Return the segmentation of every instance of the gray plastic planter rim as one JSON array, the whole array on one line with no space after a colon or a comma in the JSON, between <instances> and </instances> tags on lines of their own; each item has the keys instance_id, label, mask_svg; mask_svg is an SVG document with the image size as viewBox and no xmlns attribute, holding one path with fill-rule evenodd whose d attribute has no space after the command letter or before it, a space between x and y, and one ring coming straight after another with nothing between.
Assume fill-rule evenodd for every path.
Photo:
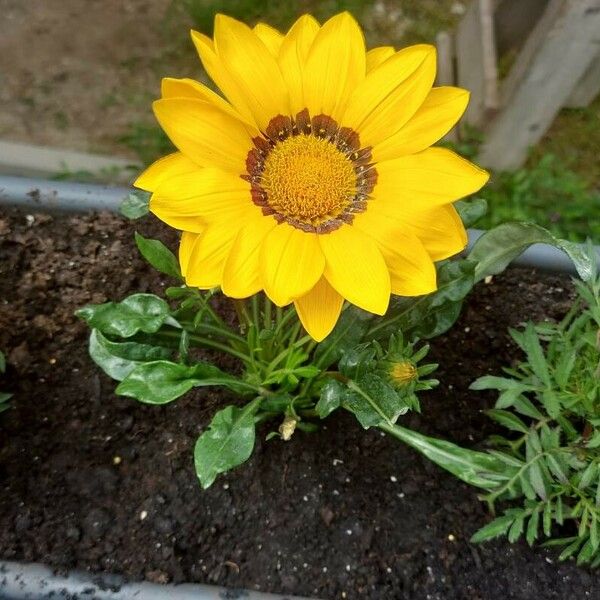
<instances>
[{"instance_id":1,"label":"gray plastic planter rim","mask_svg":"<svg viewBox=\"0 0 600 600\"><path fill-rule=\"evenodd\" d=\"M215 586L196 584L174 584L162 585L145 582L128 582L125 578L113 575L101 574L96 575L82 572L71 572L64 576L56 574L49 568L42 565L5 561L0 561L0 600L104 600L309 600L295 596L272 594L240 589L231 589Z\"/></svg>"},{"instance_id":2,"label":"gray plastic planter rim","mask_svg":"<svg viewBox=\"0 0 600 600\"><path fill-rule=\"evenodd\" d=\"M71 212L106 211L117 212L122 202L133 190L126 187L116 187L94 184L87 184L8 176L0 176L0 205L18 207L24 210L48 212ZM571 261L561 250L547 245L535 244L523 252L513 263L514 265L537 268L543 270L575 274L575 270ZM470 229L469 234L469 249L484 232L480 230ZM597 246L598 261L600 265L600 247Z\"/></svg>"}]
</instances>

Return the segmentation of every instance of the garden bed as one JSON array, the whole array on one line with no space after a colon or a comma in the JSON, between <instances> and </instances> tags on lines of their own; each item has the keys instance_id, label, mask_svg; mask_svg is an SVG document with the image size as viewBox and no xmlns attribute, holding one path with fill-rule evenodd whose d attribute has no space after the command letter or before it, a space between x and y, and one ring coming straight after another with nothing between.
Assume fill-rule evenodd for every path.
<instances>
[{"instance_id":1,"label":"garden bed","mask_svg":"<svg viewBox=\"0 0 600 600\"><path fill-rule=\"evenodd\" d=\"M502 540L476 547L467 540L489 517L475 492L398 442L374 430L362 431L353 416L336 413L318 434L296 433L290 442L263 441L269 429L262 429L252 459L202 492L195 476L191 449L216 409L232 400L231 394L200 389L165 407L147 406L113 395L115 385L87 357L88 328L73 316L76 307L120 298L135 291L159 292L170 283L139 258L133 242L133 230L153 236L165 230L149 219L135 225L111 215L64 217L3 212L0 218L0 347L6 351L10 366L1 388L14 392L13 408L0 416L0 558L43 563L64 570L74 568L117 573L154 582L199 582L326 598L399 598L461 600L596 598L600 592L600 584L594 574L571 563L557 563L555 553ZM519 357L505 330L528 319L560 318L569 307L573 291L568 278L514 269L475 289L457 325L449 334L434 341L432 356L444 365L437 375L444 385L422 397L423 415L410 414L404 422L418 430L472 446L493 430L482 410L492 404L495 395L467 391L469 383L482 374L495 373ZM236 369L230 361L219 361L222 368Z\"/></svg>"}]
</instances>

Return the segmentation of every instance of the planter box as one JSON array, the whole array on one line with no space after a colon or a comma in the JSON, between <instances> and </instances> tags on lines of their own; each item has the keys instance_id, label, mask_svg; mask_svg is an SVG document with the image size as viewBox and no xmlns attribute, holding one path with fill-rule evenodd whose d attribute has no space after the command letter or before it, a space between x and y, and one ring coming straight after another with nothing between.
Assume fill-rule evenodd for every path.
<instances>
[{"instance_id":1,"label":"planter box","mask_svg":"<svg viewBox=\"0 0 600 600\"><path fill-rule=\"evenodd\" d=\"M0 347L7 351L10 365L6 387L15 393L12 409L2 415L0 451L0 558L10 561L41 562L55 569L115 573L156 583L193 582L325 598L410 598L469 599L592 598L600 596L600 582L585 569L556 562L556 553L501 541L474 547L467 539L490 518L475 492L401 444L375 431L362 431L352 416L339 414L326 421L322 431L312 435L296 433L290 442L263 441L268 429L262 428L252 459L202 492L194 474L191 447L217 407L231 400L226 392L198 390L165 407L146 406L112 394L115 386L87 357L87 328L72 315L83 304L121 298L134 290L161 293L167 283L140 259L133 243L133 230L173 243L172 234L149 219L133 225L113 215L52 217L4 211L0 215ZM481 410L492 405L494 395L470 392L467 385L480 375L497 372L517 356L505 330L528 319L559 318L568 310L572 296L569 278L515 269L476 288L452 332L433 341L432 359L443 364L438 375L444 386L422 397L423 415L408 415L408 426L472 447L494 429ZM237 365L221 358L220 367L234 370Z\"/></svg>"}]
</instances>

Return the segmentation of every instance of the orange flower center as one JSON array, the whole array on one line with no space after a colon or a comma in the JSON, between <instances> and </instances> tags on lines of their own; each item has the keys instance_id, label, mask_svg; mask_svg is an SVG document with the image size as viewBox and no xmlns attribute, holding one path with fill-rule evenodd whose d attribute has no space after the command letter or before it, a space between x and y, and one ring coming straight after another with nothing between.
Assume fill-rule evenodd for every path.
<instances>
[{"instance_id":1,"label":"orange flower center","mask_svg":"<svg viewBox=\"0 0 600 600\"><path fill-rule=\"evenodd\" d=\"M360 148L358 134L349 128L341 127L330 117L321 114L311 119L305 108L294 119L280 115L271 120L263 136L254 138L254 146L247 155L246 163L247 171L242 177L251 183L251 192L254 203L262 208L263 214L273 216L279 223L285 222L306 232L328 233L353 220L355 214L366 210L367 202L377 180L377 171L371 162L371 148Z\"/></svg>"},{"instance_id":2,"label":"orange flower center","mask_svg":"<svg viewBox=\"0 0 600 600\"><path fill-rule=\"evenodd\" d=\"M266 159L262 176L262 188L267 193L270 207L287 218L317 225L337 217L349 207L356 193L356 174L351 160L326 139L304 134L288 138L275 146Z\"/></svg>"}]
</instances>

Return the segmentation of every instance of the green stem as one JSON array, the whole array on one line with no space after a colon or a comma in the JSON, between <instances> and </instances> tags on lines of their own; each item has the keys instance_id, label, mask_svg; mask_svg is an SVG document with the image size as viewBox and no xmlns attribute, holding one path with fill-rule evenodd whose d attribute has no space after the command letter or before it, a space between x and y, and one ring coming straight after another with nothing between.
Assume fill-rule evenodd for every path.
<instances>
[{"instance_id":1,"label":"green stem","mask_svg":"<svg viewBox=\"0 0 600 600\"><path fill-rule=\"evenodd\" d=\"M272 304L268 297L265 294L264 305L264 325L265 329L272 329Z\"/></svg>"},{"instance_id":2,"label":"green stem","mask_svg":"<svg viewBox=\"0 0 600 600\"><path fill-rule=\"evenodd\" d=\"M246 344L246 340L241 336L237 334L224 324L223 327L202 323L196 328L206 333L220 335L224 337L243 344ZM182 326L189 331L194 329L192 323L186 322L181 322Z\"/></svg>"},{"instance_id":3,"label":"green stem","mask_svg":"<svg viewBox=\"0 0 600 600\"><path fill-rule=\"evenodd\" d=\"M238 319L240 327L240 331L243 333L247 331L247 329L251 322L250 315L249 317L246 301L242 299L232 299L233 303Z\"/></svg>"},{"instance_id":4,"label":"green stem","mask_svg":"<svg viewBox=\"0 0 600 600\"><path fill-rule=\"evenodd\" d=\"M210 338L207 338L194 334L189 333L190 342L195 342L198 346L210 348L223 351L232 355L247 363L251 360L249 356L225 344L216 341ZM178 331L161 331L153 335L170 337L179 339L182 334Z\"/></svg>"}]
</instances>

